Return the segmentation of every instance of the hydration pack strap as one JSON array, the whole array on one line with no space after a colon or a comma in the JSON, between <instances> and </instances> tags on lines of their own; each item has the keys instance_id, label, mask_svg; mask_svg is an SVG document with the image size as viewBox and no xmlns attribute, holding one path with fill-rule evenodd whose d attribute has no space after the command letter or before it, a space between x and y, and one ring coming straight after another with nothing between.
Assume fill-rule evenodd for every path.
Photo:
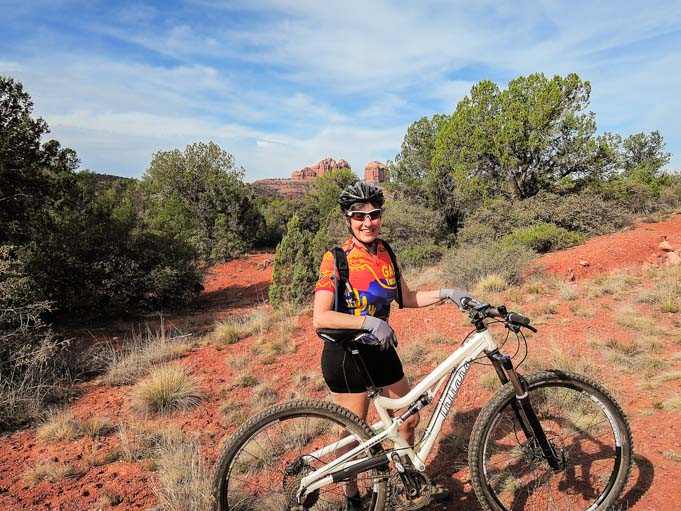
<instances>
[{"instance_id":1,"label":"hydration pack strap","mask_svg":"<svg viewBox=\"0 0 681 511\"><path fill-rule=\"evenodd\" d=\"M398 267L395 254L388 243L384 240L380 240L382 243L391 260L395 273L395 277L397 289L397 301L400 309L404 308L403 307L403 300L401 286L401 273Z\"/></svg>"},{"instance_id":2,"label":"hydration pack strap","mask_svg":"<svg viewBox=\"0 0 681 511\"><path fill-rule=\"evenodd\" d=\"M331 250L334 257L334 266L338 273L338 277L336 281L334 304L334 311L339 312L339 300L344 298L344 292L346 285L349 281L349 268L347 258L347 256L342 248L338 247L335 247Z\"/></svg>"}]
</instances>

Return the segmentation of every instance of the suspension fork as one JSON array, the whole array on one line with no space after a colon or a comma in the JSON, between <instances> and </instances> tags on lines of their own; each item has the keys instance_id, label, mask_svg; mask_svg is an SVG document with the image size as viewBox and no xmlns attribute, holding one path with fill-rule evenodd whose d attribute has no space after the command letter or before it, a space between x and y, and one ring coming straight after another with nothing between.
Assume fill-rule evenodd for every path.
<instances>
[{"instance_id":1,"label":"suspension fork","mask_svg":"<svg viewBox=\"0 0 681 511\"><path fill-rule=\"evenodd\" d=\"M542 452L544 458L554 472L558 472L564 467L556 452L554 446L549 442L530 402L527 385L524 379L518 374L513 366L510 356L501 354L497 349L487 354L503 386L510 381L515 391L515 399L512 403L513 410L526 438L529 442L536 441Z\"/></svg>"}]
</instances>

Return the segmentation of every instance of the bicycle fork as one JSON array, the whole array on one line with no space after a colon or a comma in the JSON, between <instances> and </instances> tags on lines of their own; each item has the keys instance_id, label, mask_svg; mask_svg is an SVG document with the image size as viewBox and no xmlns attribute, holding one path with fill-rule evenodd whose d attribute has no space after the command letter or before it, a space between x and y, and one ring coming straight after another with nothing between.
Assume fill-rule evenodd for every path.
<instances>
[{"instance_id":1,"label":"bicycle fork","mask_svg":"<svg viewBox=\"0 0 681 511\"><path fill-rule=\"evenodd\" d=\"M534 441L540 447L543 457L554 472L559 472L564 468L565 464L563 457L558 455L554 445L549 442L543 429L530 402L528 390L526 382L515 370L510 356L501 354L497 349L487 354L492 363L503 386L510 381L515 390L516 398L512 405L516 417L529 444Z\"/></svg>"}]
</instances>

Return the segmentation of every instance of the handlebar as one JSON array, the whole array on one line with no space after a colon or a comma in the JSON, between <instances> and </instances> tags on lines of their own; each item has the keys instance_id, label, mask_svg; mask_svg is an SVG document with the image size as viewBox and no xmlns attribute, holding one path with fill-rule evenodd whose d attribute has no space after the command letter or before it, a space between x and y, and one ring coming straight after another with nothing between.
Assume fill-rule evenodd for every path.
<instances>
[{"instance_id":1,"label":"handlebar","mask_svg":"<svg viewBox=\"0 0 681 511\"><path fill-rule=\"evenodd\" d=\"M530 325L531 319L521 314L514 312L509 312L503 304L497 307L492 306L488 303L481 303L470 297L465 297L461 299L461 310L468 313L472 320L476 321L480 321L486 318L501 318L506 325L518 328L523 327L528 329L536 333L538 330Z\"/></svg>"}]
</instances>

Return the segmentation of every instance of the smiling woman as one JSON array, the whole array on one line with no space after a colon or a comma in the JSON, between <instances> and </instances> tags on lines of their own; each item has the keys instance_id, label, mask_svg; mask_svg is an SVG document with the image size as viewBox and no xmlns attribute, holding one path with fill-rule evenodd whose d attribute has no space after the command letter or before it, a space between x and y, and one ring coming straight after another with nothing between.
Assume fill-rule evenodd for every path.
<instances>
[{"instance_id":1,"label":"smiling woman","mask_svg":"<svg viewBox=\"0 0 681 511\"><path fill-rule=\"evenodd\" d=\"M392 301L397 299L401 307L423 307L447 298L457 301L468 294L462 291L447 289L427 291L411 291L399 273L399 268L387 243L379 238L384 200L383 190L369 183L357 182L348 186L341 192L338 202L343 212L346 225L351 237L337 250L327 252L322 260L319 279L315 291L313 321L315 329L334 329L363 330L368 332L356 348L372 384L382 389L382 396L399 397L408 392L410 388L397 352L397 338L388 321ZM334 402L352 411L362 419L366 419L369 401L366 378L348 355L344 346L334 343L322 336L324 344L321 360L322 372ZM351 480L345 486L346 510L362 509L357 481ZM420 417L416 414L405 420L400 429L407 441L413 444L415 428ZM346 266L348 271L346 277L339 269ZM401 293L402 300L399 299L398 286Z\"/></svg>"}]
</instances>

